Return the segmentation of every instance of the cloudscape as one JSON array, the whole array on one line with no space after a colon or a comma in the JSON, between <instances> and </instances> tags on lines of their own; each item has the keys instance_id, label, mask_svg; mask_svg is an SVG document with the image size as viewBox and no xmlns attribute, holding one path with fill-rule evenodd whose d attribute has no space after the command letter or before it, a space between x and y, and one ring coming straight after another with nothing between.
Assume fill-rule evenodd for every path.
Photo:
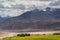
<instances>
[{"instance_id":1,"label":"cloudscape","mask_svg":"<svg viewBox=\"0 0 60 40\"><path fill-rule=\"evenodd\" d=\"M20 15L24 12L35 9L35 8L39 9L43 9L47 7L56 8L60 8L60 0L0 0L0 15L1 17L5 17L9 16L12 17Z\"/></svg>"}]
</instances>

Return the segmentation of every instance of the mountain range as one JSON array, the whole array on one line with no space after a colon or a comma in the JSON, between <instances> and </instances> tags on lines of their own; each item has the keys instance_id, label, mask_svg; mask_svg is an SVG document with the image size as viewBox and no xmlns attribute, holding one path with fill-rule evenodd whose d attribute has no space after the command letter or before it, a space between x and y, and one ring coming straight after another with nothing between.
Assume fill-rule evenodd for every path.
<instances>
[{"instance_id":1,"label":"mountain range","mask_svg":"<svg viewBox=\"0 0 60 40\"><path fill-rule=\"evenodd\" d=\"M47 7L44 12L44 10L35 9L30 11L28 11L19 16L6 18L1 18L0 16L0 29L7 30L18 30L25 29L29 29L31 32L32 29L39 29L40 31L43 30L60 30L60 9L58 8L51 8ZM35 31L37 30L33 30ZM28 31L29 30L27 30L27 31Z\"/></svg>"}]
</instances>

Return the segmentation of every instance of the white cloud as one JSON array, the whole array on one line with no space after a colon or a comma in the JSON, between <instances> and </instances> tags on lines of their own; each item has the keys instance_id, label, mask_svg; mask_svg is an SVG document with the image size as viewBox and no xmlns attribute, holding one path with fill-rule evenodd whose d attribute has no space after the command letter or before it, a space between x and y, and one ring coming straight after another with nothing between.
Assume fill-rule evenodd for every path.
<instances>
[{"instance_id":1,"label":"white cloud","mask_svg":"<svg viewBox=\"0 0 60 40\"><path fill-rule=\"evenodd\" d=\"M47 2L43 1L37 0L39 1L35 0L12 0L14 1L8 0L9 1L5 0L4 1L3 3L2 3L4 7L11 7L11 5L15 5L22 4L27 8L30 6L34 5L39 6L45 6L49 4L49 2L45 1Z\"/></svg>"},{"instance_id":2,"label":"white cloud","mask_svg":"<svg viewBox=\"0 0 60 40\"><path fill-rule=\"evenodd\" d=\"M1 10L0 11L0 16L4 17L9 16L11 17L21 15L22 14L22 10L18 10L10 9L3 9Z\"/></svg>"},{"instance_id":3,"label":"white cloud","mask_svg":"<svg viewBox=\"0 0 60 40\"><path fill-rule=\"evenodd\" d=\"M5 2L1 4L5 7L11 7L11 5L9 3Z\"/></svg>"}]
</instances>

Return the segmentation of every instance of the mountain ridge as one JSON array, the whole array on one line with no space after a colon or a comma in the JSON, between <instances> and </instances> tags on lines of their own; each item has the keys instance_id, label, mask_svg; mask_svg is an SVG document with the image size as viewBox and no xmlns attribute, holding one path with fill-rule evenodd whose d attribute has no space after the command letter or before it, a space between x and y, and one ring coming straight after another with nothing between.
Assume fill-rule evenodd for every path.
<instances>
[{"instance_id":1,"label":"mountain ridge","mask_svg":"<svg viewBox=\"0 0 60 40\"><path fill-rule=\"evenodd\" d=\"M25 29L31 29L29 28L34 29L43 29L47 30L45 29L52 30L60 30L60 9L55 9L53 10L49 8L46 8L46 11L36 9L32 11L28 11L19 16L14 17L6 19L4 22L0 23L0 29L6 29L11 30L15 30L18 29L16 30Z\"/></svg>"}]
</instances>

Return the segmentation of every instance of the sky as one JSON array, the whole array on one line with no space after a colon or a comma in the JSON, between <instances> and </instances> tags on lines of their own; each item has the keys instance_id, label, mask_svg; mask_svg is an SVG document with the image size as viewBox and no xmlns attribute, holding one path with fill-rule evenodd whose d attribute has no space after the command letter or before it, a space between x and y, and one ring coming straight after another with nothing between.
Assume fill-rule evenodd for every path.
<instances>
[{"instance_id":1,"label":"sky","mask_svg":"<svg viewBox=\"0 0 60 40\"><path fill-rule=\"evenodd\" d=\"M60 8L60 0L0 0L0 15L1 17L5 17L10 16L11 17L18 16L24 13L24 12L32 10L36 8L39 9L43 9L47 7L56 8Z\"/></svg>"}]
</instances>

